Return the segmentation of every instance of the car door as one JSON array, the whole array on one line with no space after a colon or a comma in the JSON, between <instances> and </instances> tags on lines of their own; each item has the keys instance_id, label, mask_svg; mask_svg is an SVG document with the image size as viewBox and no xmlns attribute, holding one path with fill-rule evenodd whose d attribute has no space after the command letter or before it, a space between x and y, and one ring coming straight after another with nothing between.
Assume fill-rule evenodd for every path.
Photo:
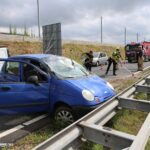
<instances>
[{"instance_id":1,"label":"car door","mask_svg":"<svg viewBox=\"0 0 150 150\"><path fill-rule=\"evenodd\" d=\"M102 52L101 54L100 52L99 57L99 63L102 64L103 64Z\"/></svg>"},{"instance_id":2,"label":"car door","mask_svg":"<svg viewBox=\"0 0 150 150\"><path fill-rule=\"evenodd\" d=\"M105 60L106 62L105 57L105 53L100 53L100 62L101 64L105 64Z\"/></svg>"},{"instance_id":3,"label":"car door","mask_svg":"<svg viewBox=\"0 0 150 150\"><path fill-rule=\"evenodd\" d=\"M38 71L37 68L32 65L17 61L12 61L7 60L0 74L0 114L11 114L28 112L32 112L47 111L49 103L49 84L48 77L44 74L41 73L39 69ZM38 77L39 79L38 85L28 82L26 78L25 79L25 67L27 67L26 69L31 69L27 71L30 72L30 73L28 77L33 76L33 75ZM30 71L30 70L32 70L32 75Z\"/></svg>"}]
</instances>

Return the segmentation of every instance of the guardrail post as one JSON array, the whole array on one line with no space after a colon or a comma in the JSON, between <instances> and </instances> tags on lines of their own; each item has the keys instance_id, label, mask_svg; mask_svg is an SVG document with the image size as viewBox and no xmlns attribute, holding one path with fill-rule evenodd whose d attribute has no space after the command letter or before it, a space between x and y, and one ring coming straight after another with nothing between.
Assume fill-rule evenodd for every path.
<instances>
[{"instance_id":1,"label":"guardrail post","mask_svg":"<svg viewBox=\"0 0 150 150\"><path fill-rule=\"evenodd\" d=\"M146 78L146 82L149 87L150 85L150 78ZM150 101L150 93L147 93L147 100Z\"/></svg>"}]
</instances>

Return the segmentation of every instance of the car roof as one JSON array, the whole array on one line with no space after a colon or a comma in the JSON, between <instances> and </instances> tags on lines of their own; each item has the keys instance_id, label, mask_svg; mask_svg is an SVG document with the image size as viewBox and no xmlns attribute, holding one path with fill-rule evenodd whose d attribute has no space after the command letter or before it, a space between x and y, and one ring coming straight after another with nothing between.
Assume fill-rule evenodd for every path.
<instances>
[{"instance_id":1,"label":"car roof","mask_svg":"<svg viewBox=\"0 0 150 150\"><path fill-rule=\"evenodd\" d=\"M13 59L26 58L39 59L45 58L50 56L54 57L58 57L60 56L49 54L22 54L24 55L19 55L10 57L8 58Z\"/></svg>"},{"instance_id":2,"label":"car roof","mask_svg":"<svg viewBox=\"0 0 150 150\"><path fill-rule=\"evenodd\" d=\"M105 52L94 52L94 54L106 54L107 56L107 53Z\"/></svg>"}]
</instances>

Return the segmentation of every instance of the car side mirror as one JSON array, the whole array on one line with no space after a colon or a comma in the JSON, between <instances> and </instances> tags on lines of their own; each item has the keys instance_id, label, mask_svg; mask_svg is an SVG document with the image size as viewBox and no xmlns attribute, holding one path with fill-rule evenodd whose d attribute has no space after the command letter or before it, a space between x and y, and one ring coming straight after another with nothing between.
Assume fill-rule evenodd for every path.
<instances>
[{"instance_id":1,"label":"car side mirror","mask_svg":"<svg viewBox=\"0 0 150 150\"><path fill-rule=\"evenodd\" d=\"M40 85L39 84L38 76L29 76L27 79L28 84L29 83L32 83L36 85Z\"/></svg>"}]
</instances>

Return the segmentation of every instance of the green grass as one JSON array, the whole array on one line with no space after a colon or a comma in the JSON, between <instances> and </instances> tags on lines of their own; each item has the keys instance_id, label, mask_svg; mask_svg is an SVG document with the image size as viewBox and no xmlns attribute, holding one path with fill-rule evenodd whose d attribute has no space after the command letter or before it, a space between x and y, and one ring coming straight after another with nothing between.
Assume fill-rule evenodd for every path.
<instances>
[{"instance_id":1,"label":"green grass","mask_svg":"<svg viewBox=\"0 0 150 150\"><path fill-rule=\"evenodd\" d=\"M61 122L50 119L49 125L48 123L47 126L43 127L41 130L34 132L30 134L24 138L15 143L14 146L12 146L8 148L6 147L2 149L4 150L8 149L11 150L29 150L36 146L37 144L42 143L40 142L47 140L45 139L49 138L67 126L67 125Z\"/></svg>"}]
</instances>

